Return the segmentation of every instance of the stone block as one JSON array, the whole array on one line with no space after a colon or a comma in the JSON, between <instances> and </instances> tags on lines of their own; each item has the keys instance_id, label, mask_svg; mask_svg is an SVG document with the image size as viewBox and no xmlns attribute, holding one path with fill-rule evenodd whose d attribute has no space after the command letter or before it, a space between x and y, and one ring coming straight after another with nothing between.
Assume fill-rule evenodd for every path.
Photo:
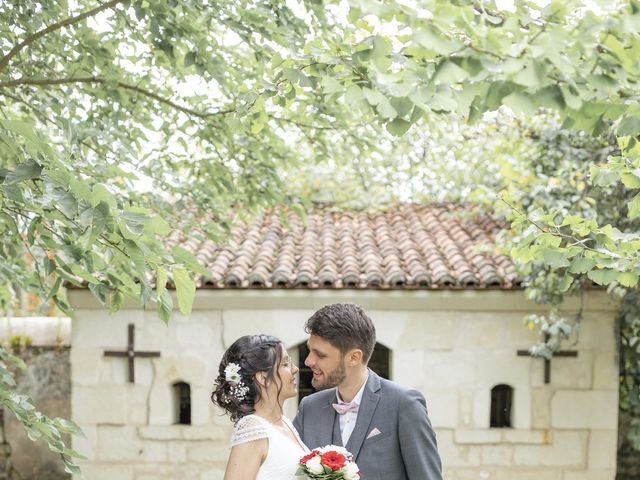
<instances>
[{"instance_id":1,"label":"stone block","mask_svg":"<svg viewBox=\"0 0 640 480\"><path fill-rule=\"evenodd\" d=\"M220 468L215 468L204 470L200 475L199 480L218 480L224 477L225 467L218 467Z\"/></svg>"},{"instance_id":2,"label":"stone block","mask_svg":"<svg viewBox=\"0 0 640 480\"><path fill-rule=\"evenodd\" d=\"M593 368L594 356L592 351L580 350L577 357L554 357L551 361L551 383L555 389L591 389L593 381ZM533 359L534 367L539 369L541 373L536 375L536 382L531 384L535 387L544 387L544 359ZM570 351L575 351L574 346L568 345L564 349Z\"/></svg>"},{"instance_id":3,"label":"stone block","mask_svg":"<svg viewBox=\"0 0 640 480\"><path fill-rule=\"evenodd\" d=\"M468 404L472 405L472 412L464 416L472 418L469 428L487 430L490 426L491 393L491 386L485 384L484 388L476 388L469 392L471 396L472 401L468 401L465 405Z\"/></svg>"},{"instance_id":4,"label":"stone block","mask_svg":"<svg viewBox=\"0 0 640 480\"><path fill-rule=\"evenodd\" d=\"M124 465L109 463L95 463L79 462L82 471L82 475L73 476L74 480L83 480L87 479L94 480L134 480L132 467L129 465Z\"/></svg>"},{"instance_id":5,"label":"stone block","mask_svg":"<svg viewBox=\"0 0 640 480\"><path fill-rule=\"evenodd\" d=\"M87 461L92 461L97 459L97 427L94 425L79 425L85 436L86 437L71 436L71 447L78 452L87 457Z\"/></svg>"},{"instance_id":6,"label":"stone block","mask_svg":"<svg viewBox=\"0 0 640 480\"><path fill-rule=\"evenodd\" d=\"M429 390L426 396L427 407L432 424L436 428L456 428L458 425L458 393L454 390Z\"/></svg>"},{"instance_id":7,"label":"stone block","mask_svg":"<svg viewBox=\"0 0 640 480\"><path fill-rule=\"evenodd\" d=\"M197 387L210 389L214 379L214 373L217 368L208 363L205 358L193 355L181 354L177 351L172 355L168 354L160 358L155 359L155 376L153 384L154 388L167 385L170 386L177 382L185 382L190 384L192 389Z\"/></svg>"},{"instance_id":8,"label":"stone block","mask_svg":"<svg viewBox=\"0 0 640 480\"><path fill-rule=\"evenodd\" d=\"M585 349L600 352L615 352L617 343L616 336L616 330L615 313L587 312L584 315L580 325L580 329L578 333L580 349Z\"/></svg>"},{"instance_id":9,"label":"stone block","mask_svg":"<svg viewBox=\"0 0 640 480\"><path fill-rule=\"evenodd\" d=\"M619 386L619 366L617 356L614 352L607 352L603 353L597 353L595 356L593 368L593 388L607 390L607 389L618 390Z\"/></svg>"},{"instance_id":10,"label":"stone block","mask_svg":"<svg viewBox=\"0 0 640 480\"><path fill-rule=\"evenodd\" d=\"M413 372L414 382L421 384L427 391L431 389L460 388L467 388L477 385L477 379L475 376L474 363L477 357L470 351L455 350L453 351L424 351L422 357L422 361L419 365L423 366L421 371L414 365L410 372Z\"/></svg>"},{"instance_id":11,"label":"stone block","mask_svg":"<svg viewBox=\"0 0 640 480\"><path fill-rule=\"evenodd\" d=\"M551 398L553 397L554 391L548 388L534 388L531 392L531 399L532 403L531 412L531 428L545 430L550 428L551 424Z\"/></svg>"},{"instance_id":12,"label":"stone block","mask_svg":"<svg viewBox=\"0 0 640 480\"><path fill-rule=\"evenodd\" d=\"M438 449L442 460L442 464L450 468L457 467L477 467L481 465L481 448L478 446L457 445L454 440L453 430L437 430L436 432L438 443Z\"/></svg>"},{"instance_id":13,"label":"stone block","mask_svg":"<svg viewBox=\"0 0 640 480\"><path fill-rule=\"evenodd\" d=\"M389 347L407 350L452 350L456 344L460 320L449 312L377 312L375 319L377 328L378 322L389 325L390 333L386 336L390 339L394 337L394 343Z\"/></svg>"},{"instance_id":14,"label":"stone block","mask_svg":"<svg viewBox=\"0 0 640 480\"><path fill-rule=\"evenodd\" d=\"M198 442L193 444L188 448L187 455L189 462L226 462L229 455L229 446L228 442L221 442Z\"/></svg>"},{"instance_id":15,"label":"stone block","mask_svg":"<svg viewBox=\"0 0 640 480\"><path fill-rule=\"evenodd\" d=\"M473 468L464 468L456 467L452 468L446 465L443 465L443 480L489 480L493 479L495 473L493 469L489 467Z\"/></svg>"},{"instance_id":16,"label":"stone block","mask_svg":"<svg viewBox=\"0 0 640 480\"><path fill-rule=\"evenodd\" d=\"M147 386L135 384L136 385L130 385L127 389L127 425L146 425L148 422L148 396L149 394Z\"/></svg>"},{"instance_id":17,"label":"stone block","mask_svg":"<svg viewBox=\"0 0 640 480\"><path fill-rule=\"evenodd\" d=\"M397 382L422 390L424 386L423 381L424 381L425 371L430 369L431 365L427 364L424 359L424 354L423 350L405 351L401 350L393 353L392 372L392 378ZM424 368L416 368L421 365Z\"/></svg>"},{"instance_id":18,"label":"stone block","mask_svg":"<svg viewBox=\"0 0 640 480\"><path fill-rule=\"evenodd\" d=\"M212 403L210 399L211 391L211 387L210 385L205 388L200 387L192 388L192 412L191 410L192 418L192 426L208 426L211 422L211 410L208 406Z\"/></svg>"},{"instance_id":19,"label":"stone block","mask_svg":"<svg viewBox=\"0 0 640 480\"><path fill-rule=\"evenodd\" d=\"M514 464L518 466L525 466L583 468L586 466L586 458L588 431L554 431L551 443L542 445L514 445Z\"/></svg>"},{"instance_id":20,"label":"stone block","mask_svg":"<svg viewBox=\"0 0 640 480\"><path fill-rule=\"evenodd\" d=\"M169 463L173 464L180 463L185 463L187 460L187 454L188 444L186 443L171 442L168 446L168 459Z\"/></svg>"},{"instance_id":21,"label":"stone block","mask_svg":"<svg viewBox=\"0 0 640 480\"><path fill-rule=\"evenodd\" d=\"M525 348L536 342L536 336L522 325L522 314L518 312L491 312L474 311L470 312L444 312L443 315L454 316L459 323L456 345L460 348L483 351L488 349L488 346L498 346L514 356L517 349Z\"/></svg>"},{"instance_id":22,"label":"stone block","mask_svg":"<svg viewBox=\"0 0 640 480\"><path fill-rule=\"evenodd\" d=\"M574 429L578 428L609 429L616 429L618 417L618 392L610 390L595 390L589 391L567 390L555 391L551 401L551 423L554 428Z\"/></svg>"},{"instance_id":23,"label":"stone block","mask_svg":"<svg viewBox=\"0 0 640 480\"><path fill-rule=\"evenodd\" d=\"M487 444L499 444L502 439L502 432L498 429L471 430L455 429L454 435L455 443L459 445L474 444L478 445Z\"/></svg>"},{"instance_id":24,"label":"stone block","mask_svg":"<svg viewBox=\"0 0 640 480\"><path fill-rule=\"evenodd\" d=\"M183 429L183 438L187 440L227 440L231 438L232 428L232 423L228 422L227 428L208 425L199 427L195 426Z\"/></svg>"},{"instance_id":25,"label":"stone block","mask_svg":"<svg viewBox=\"0 0 640 480\"><path fill-rule=\"evenodd\" d=\"M103 424L125 424L127 416L126 393L126 386L109 385L90 387L74 385L72 389L71 402L71 412L72 418L76 423L88 425Z\"/></svg>"},{"instance_id":26,"label":"stone block","mask_svg":"<svg viewBox=\"0 0 640 480\"><path fill-rule=\"evenodd\" d=\"M98 459L102 461L133 462L138 460L139 451L135 427L129 426L118 426L102 425L98 427Z\"/></svg>"},{"instance_id":27,"label":"stone block","mask_svg":"<svg viewBox=\"0 0 640 480\"><path fill-rule=\"evenodd\" d=\"M224 328L223 333L223 341L225 349L241 336L265 332L278 332L279 337L288 348L307 341L308 336L304 331L304 323L313 314L315 310L298 309L294 310L276 309L263 310L244 309L242 310L225 310L222 315ZM259 323L261 332L255 330Z\"/></svg>"},{"instance_id":28,"label":"stone block","mask_svg":"<svg viewBox=\"0 0 640 480\"><path fill-rule=\"evenodd\" d=\"M502 429L502 441L506 443L515 444L546 444L551 443L552 433L548 430L524 430Z\"/></svg>"},{"instance_id":29,"label":"stone block","mask_svg":"<svg viewBox=\"0 0 640 480\"><path fill-rule=\"evenodd\" d=\"M165 441L141 440L136 442L137 454L137 462L151 462L156 463L168 461L169 456L168 451L170 444Z\"/></svg>"},{"instance_id":30,"label":"stone block","mask_svg":"<svg viewBox=\"0 0 640 480\"><path fill-rule=\"evenodd\" d=\"M80 310L76 311L76 319L72 323L72 345L81 345L85 348L93 348L115 350L125 349L127 345L127 326L130 322L136 325L141 325L143 320L143 310L121 310L112 315L106 310ZM141 345L136 345L137 349Z\"/></svg>"},{"instance_id":31,"label":"stone block","mask_svg":"<svg viewBox=\"0 0 640 480\"><path fill-rule=\"evenodd\" d=\"M100 371L102 367L103 358L103 352L95 348L84 348L81 346L74 346L70 351L71 378L74 385L93 386L100 384Z\"/></svg>"},{"instance_id":32,"label":"stone block","mask_svg":"<svg viewBox=\"0 0 640 480\"><path fill-rule=\"evenodd\" d=\"M134 480L158 480L195 479L199 478L200 470L201 466L187 463L176 464L166 463L139 463L133 466Z\"/></svg>"},{"instance_id":33,"label":"stone block","mask_svg":"<svg viewBox=\"0 0 640 480\"><path fill-rule=\"evenodd\" d=\"M493 480L562 480L562 470L558 469L540 468L515 468L511 467L509 468L497 469L494 476L490 478Z\"/></svg>"},{"instance_id":34,"label":"stone block","mask_svg":"<svg viewBox=\"0 0 640 480\"><path fill-rule=\"evenodd\" d=\"M198 321L194 317L188 322L174 324L173 327L177 349L177 351L188 352L195 354L207 355L210 352L212 345L217 345L219 342L220 327L217 328L205 319L201 318L205 315L200 314L196 317L201 319Z\"/></svg>"},{"instance_id":35,"label":"stone block","mask_svg":"<svg viewBox=\"0 0 640 480\"><path fill-rule=\"evenodd\" d=\"M591 430L589 436L588 463L589 470L612 470L616 468L617 458L617 452L618 432L615 430Z\"/></svg>"},{"instance_id":36,"label":"stone block","mask_svg":"<svg viewBox=\"0 0 640 480\"><path fill-rule=\"evenodd\" d=\"M614 470L608 469L610 470L565 470L562 480L615 480L616 476L615 468Z\"/></svg>"},{"instance_id":37,"label":"stone block","mask_svg":"<svg viewBox=\"0 0 640 480\"><path fill-rule=\"evenodd\" d=\"M137 430L138 435L141 439L152 440L181 440L184 438L183 433L184 429L191 427L180 425L161 426L153 425L151 426L140 426Z\"/></svg>"},{"instance_id":38,"label":"stone block","mask_svg":"<svg viewBox=\"0 0 640 480\"><path fill-rule=\"evenodd\" d=\"M485 445L481 447L481 461L483 467L492 466L509 466L512 464L513 456L513 447L509 445Z\"/></svg>"}]
</instances>

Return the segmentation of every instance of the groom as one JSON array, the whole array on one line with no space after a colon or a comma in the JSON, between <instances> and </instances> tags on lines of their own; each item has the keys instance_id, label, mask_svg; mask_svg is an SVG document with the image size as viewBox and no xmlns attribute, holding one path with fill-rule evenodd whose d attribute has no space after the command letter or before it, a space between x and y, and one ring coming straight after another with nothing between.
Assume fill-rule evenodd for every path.
<instances>
[{"instance_id":1,"label":"groom","mask_svg":"<svg viewBox=\"0 0 640 480\"><path fill-rule=\"evenodd\" d=\"M375 326L360 306L348 302L324 306L308 319L304 328L310 335L308 342L310 352L304 363L313 371L312 385L321 391L302 399L294 424L304 442L311 449L330 444L343 446L353 454L362 474L363 480L442 480L441 463L437 448L435 435L429 420L423 395L415 390L381 378L366 367L376 343Z\"/></svg>"}]
</instances>

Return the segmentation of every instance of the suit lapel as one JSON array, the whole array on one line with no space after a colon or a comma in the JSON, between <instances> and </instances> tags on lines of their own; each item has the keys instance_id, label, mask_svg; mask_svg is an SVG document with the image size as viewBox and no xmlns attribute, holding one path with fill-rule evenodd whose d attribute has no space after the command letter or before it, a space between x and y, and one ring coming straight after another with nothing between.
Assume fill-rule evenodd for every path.
<instances>
[{"instance_id":1,"label":"suit lapel","mask_svg":"<svg viewBox=\"0 0 640 480\"><path fill-rule=\"evenodd\" d=\"M334 436L334 426L336 423L336 418L337 414L332 405L336 400L335 389L333 391L333 395L328 395L329 403L323 403L321 407L320 418L318 429L318 447L325 446L331 444ZM340 438L339 429L338 425L338 438Z\"/></svg>"},{"instance_id":2,"label":"suit lapel","mask_svg":"<svg viewBox=\"0 0 640 480\"><path fill-rule=\"evenodd\" d=\"M343 446L342 443L342 437L340 427L340 417L338 414L334 415L333 430L333 437L331 443L332 444L338 446Z\"/></svg>"},{"instance_id":3,"label":"suit lapel","mask_svg":"<svg viewBox=\"0 0 640 480\"><path fill-rule=\"evenodd\" d=\"M354 456L356 460L371 424L374 413L379 401L380 381L379 377L371 370L363 394L362 400L359 409L355 427L347 443L346 447Z\"/></svg>"}]
</instances>

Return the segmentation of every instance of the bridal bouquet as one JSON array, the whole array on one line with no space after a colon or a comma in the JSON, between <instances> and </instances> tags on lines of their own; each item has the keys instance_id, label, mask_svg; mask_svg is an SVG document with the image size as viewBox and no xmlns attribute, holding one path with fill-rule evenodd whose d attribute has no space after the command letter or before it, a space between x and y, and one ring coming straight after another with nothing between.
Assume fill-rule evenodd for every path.
<instances>
[{"instance_id":1,"label":"bridal bouquet","mask_svg":"<svg viewBox=\"0 0 640 480\"><path fill-rule=\"evenodd\" d=\"M308 479L313 480L358 480L361 476L352 454L342 447L331 445L316 449L300 459L298 471L296 473L297 476L304 476Z\"/></svg>"}]
</instances>

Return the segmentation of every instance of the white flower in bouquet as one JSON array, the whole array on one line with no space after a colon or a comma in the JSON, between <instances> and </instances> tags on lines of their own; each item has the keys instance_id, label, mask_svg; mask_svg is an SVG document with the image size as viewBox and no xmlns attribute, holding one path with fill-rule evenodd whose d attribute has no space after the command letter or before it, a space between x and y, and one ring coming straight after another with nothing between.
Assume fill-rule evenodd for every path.
<instances>
[{"instance_id":1,"label":"white flower in bouquet","mask_svg":"<svg viewBox=\"0 0 640 480\"><path fill-rule=\"evenodd\" d=\"M312 457L306 464L308 470L312 473L316 474L320 474L324 473L324 469L321 463L321 459L320 455L315 455L317 456Z\"/></svg>"},{"instance_id":2,"label":"white flower in bouquet","mask_svg":"<svg viewBox=\"0 0 640 480\"><path fill-rule=\"evenodd\" d=\"M359 469L357 465L353 462L349 463L347 463L343 469L345 480L358 480L360 477Z\"/></svg>"}]
</instances>

